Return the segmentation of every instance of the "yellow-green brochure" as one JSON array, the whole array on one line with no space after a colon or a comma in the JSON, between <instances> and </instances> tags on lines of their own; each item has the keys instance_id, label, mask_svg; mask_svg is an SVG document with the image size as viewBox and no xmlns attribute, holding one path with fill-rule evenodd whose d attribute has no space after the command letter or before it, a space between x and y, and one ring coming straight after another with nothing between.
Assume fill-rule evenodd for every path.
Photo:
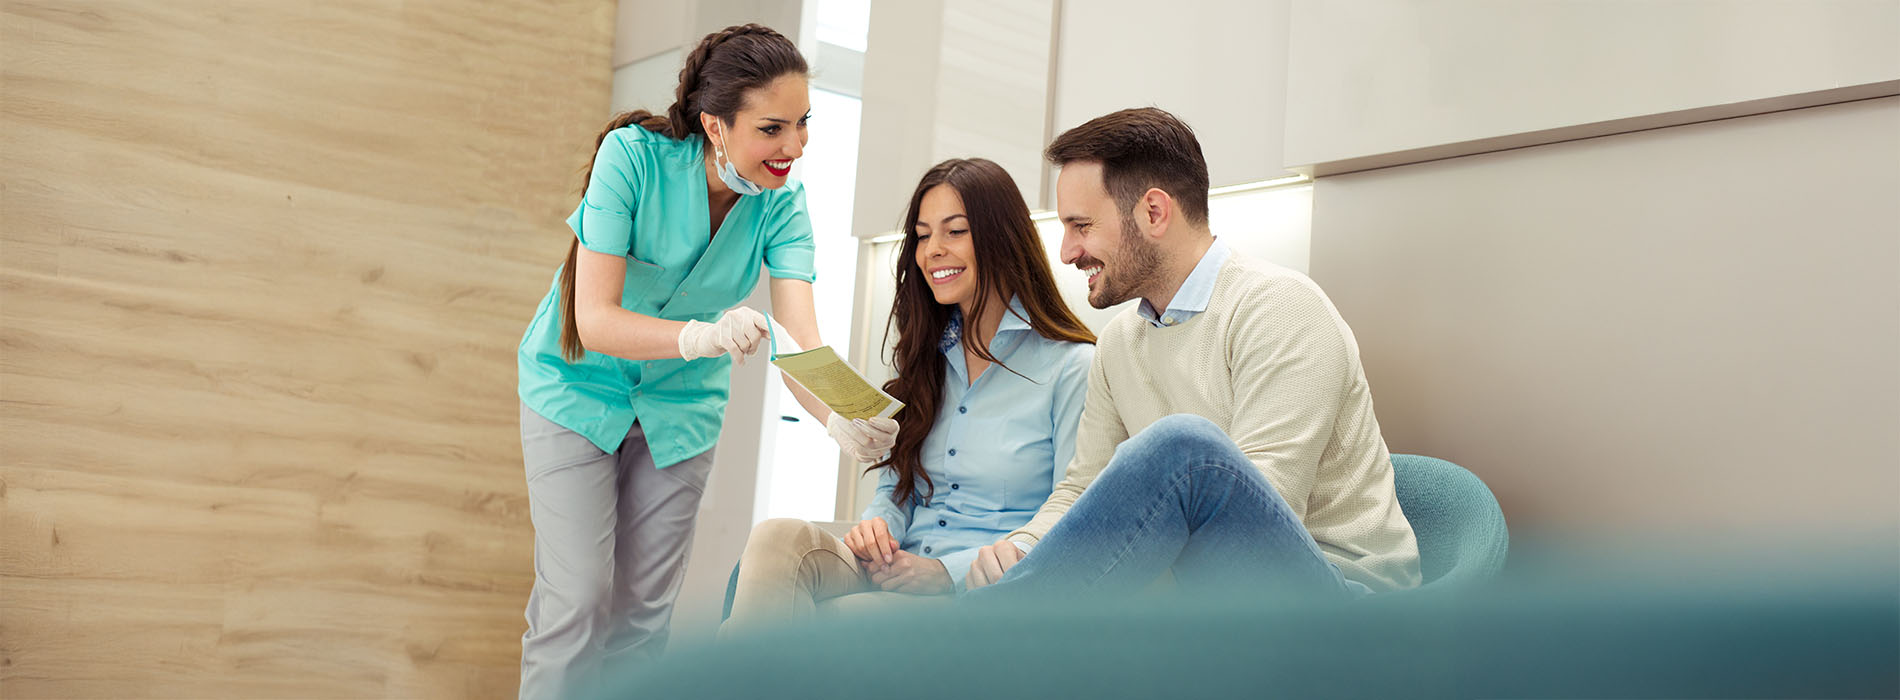
<instances>
[{"instance_id":1,"label":"yellow-green brochure","mask_svg":"<svg viewBox=\"0 0 1900 700\"><path fill-rule=\"evenodd\" d=\"M841 359L830 346L822 346L813 350L783 354L778 353L776 339L783 331L776 320L769 320L772 351L771 362L841 416L850 419L877 417L889 418L906 405L874 386L860 373Z\"/></svg>"}]
</instances>

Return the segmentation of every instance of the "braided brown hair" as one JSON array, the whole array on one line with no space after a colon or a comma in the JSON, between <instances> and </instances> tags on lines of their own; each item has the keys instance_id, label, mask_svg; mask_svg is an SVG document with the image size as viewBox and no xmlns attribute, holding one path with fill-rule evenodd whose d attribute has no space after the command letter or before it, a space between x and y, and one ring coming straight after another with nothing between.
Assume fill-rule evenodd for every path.
<instances>
[{"instance_id":1,"label":"braided brown hair","mask_svg":"<svg viewBox=\"0 0 1900 700\"><path fill-rule=\"evenodd\" d=\"M613 117L596 139L596 153L610 133L633 124L680 141L696 135L705 138L700 114L709 114L730 125L747 98L747 92L764 87L784 75L808 75L808 65L794 43L775 30L759 24L743 24L708 34L685 56L675 93L675 100L663 116L643 109L624 112ZM575 270L579 244L578 237L571 243L561 275L563 325L561 344L563 357L572 363L584 355L575 315ZM584 170L583 193L592 179L592 159Z\"/></svg>"}]
</instances>

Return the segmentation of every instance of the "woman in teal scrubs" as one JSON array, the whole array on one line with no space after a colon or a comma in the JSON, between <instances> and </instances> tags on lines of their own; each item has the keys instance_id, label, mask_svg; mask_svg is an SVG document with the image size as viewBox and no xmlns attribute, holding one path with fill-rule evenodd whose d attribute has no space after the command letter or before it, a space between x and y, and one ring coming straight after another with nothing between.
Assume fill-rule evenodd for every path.
<instances>
[{"instance_id":1,"label":"woman in teal scrubs","mask_svg":"<svg viewBox=\"0 0 1900 700\"><path fill-rule=\"evenodd\" d=\"M767 337L768 323L760 312L737 305L751 292L763 268L769 275L773 314L802 348L821 345L813 307L814 247L801 184L786 178L807 139L807 65L793 43L770 28L745 24L708 35L686 57L674 103L664 116L638 110L621 115L601 134L581 204L567 221L577 236L566 261L523 337L518 356L522 443L535 535L535 583L525 614L520 697L567 697L592 685L603 669L648 659L661 652L728 397L731 365L757 349ZM794 384L797 398L854 459L873 461L889 450L897 433L895 420L845 421Z\"/></svg>"}]
</instances>

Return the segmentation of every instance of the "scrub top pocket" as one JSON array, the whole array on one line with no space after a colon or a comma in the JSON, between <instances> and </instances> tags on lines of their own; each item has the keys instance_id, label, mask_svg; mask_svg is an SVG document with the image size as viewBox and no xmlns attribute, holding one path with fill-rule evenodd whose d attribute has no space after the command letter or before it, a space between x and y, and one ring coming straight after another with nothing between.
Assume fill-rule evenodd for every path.
<instances>
[{"instance_id":1,"label":"scrub top pocket","mask_svg":"<svg viewBox=\"0 0 1900 700\"><path fill-rule=\"evenodd\" d=\"M641 312L641 304L652 291L653 284L664 276L665 268L630 256L625 256L626 266L621 304L623 308L632 311Z\"/></svg>"}]
</instances>

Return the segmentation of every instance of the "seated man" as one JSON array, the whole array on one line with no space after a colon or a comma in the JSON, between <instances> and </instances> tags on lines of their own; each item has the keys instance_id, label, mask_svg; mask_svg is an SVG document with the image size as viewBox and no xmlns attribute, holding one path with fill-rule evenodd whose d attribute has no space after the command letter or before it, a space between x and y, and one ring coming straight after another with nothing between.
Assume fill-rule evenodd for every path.
<instances>
[{"instance_id":1,"label":"seated man","mask_svg":"<svg viewBox=\"0 0 1900 700\"><path fill-rule=\"evenodd\" d=\"M1141 305L1112 319L1098 340L1072 463L1063 479L1030 523L980 550L965 579L971 598L1121 594L1138 591L1171 569L1183 590L1222 592L1255 591L1342 597L1418 586L1420 579L1416 539L1396 500L1392 470L1352 332L1322 291L1301 273L1244 257L1214 238L1208 228L1208 175L1200 146L1188 126L1163 110L1144 108L1114 112L1067 131L1048 147L1046 157L1060 168L1057 211L1065 227L1061 258L1087 274L1090 305L1101 309L1140 296Z\"/></svg>"}]
</instances>

